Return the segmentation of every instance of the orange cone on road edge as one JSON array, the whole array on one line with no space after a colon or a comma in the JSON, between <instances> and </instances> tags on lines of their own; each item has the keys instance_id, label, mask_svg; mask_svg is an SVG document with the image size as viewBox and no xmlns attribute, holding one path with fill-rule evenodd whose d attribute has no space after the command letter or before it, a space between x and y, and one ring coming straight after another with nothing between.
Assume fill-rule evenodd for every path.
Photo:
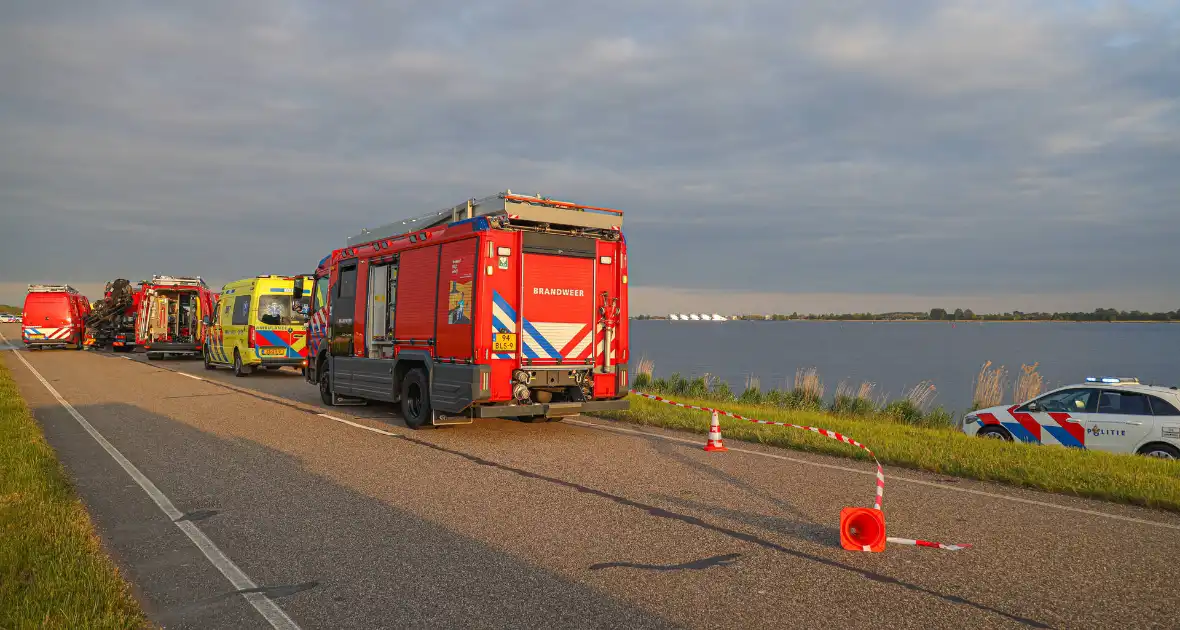
<instances>
[{"instance_id":1,"label":"orange cone on road edge","mask_svg":"<svg viewBox=\"0 0 1180 630\"><path fill-rule=\"evenodd\" d=\"M882 510L877 509L851 507L841 509L840 518L840 540L843 548L851 551L882 552L886 544L885 523Z\"/></svg>"},{"instance_id":2,"label":"orange cone on road edge","mask_svg":"<svg viewBox=\"0 0 1180 630\"><path fill-rule=\"evenodd\" d=\"M708 437L704 450L710 452L723 452L728 450L723 443L720 431L718 412L713 411Z\"/></svg>"}]
</instances>

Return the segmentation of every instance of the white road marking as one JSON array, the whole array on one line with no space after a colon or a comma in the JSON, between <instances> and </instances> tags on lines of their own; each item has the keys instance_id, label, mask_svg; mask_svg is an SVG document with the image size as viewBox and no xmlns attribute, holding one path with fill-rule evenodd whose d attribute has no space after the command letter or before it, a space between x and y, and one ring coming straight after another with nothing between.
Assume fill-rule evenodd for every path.
<instances>
[{"instance_id":1,"label":"white road marking","mask_svg":"<svg viewBox=\"0 0 1180 630\"><path fill-rule=\"evenodd\" d=\"M184 514L176 508L167 496L93 427L17 350L13 349L15 355L73 417L149 496L164 513L200 550L203 554L237 590L258 589L257 585L231 560L191 521L179 520ZM299 626L267 596L259 592L243 593L244 598L276 629L299 630ZM0 332L0 339L8 340Z\"/></svg>"},{"instance_id":2,"label":"white road marking","mask_svg":"<svg viewBox=\"0 0 1180 630\"><path fill-rule=\"evenodd\" d=\"M995 493L940 484L922 480L894 475L887 475L888 480L910 483L952 492L957 492L1014 502L1045 507L1139 524L1176 530L1180 530L1180 524L1175 524L1120 515ZM866 475L875 476L877 471L861 470L842 466L811 461L772 453L768 453L727 445L729 451L749 454L792 462L810 466ZM564 423L610 431L640 435L670 441L696 445L701 445L701 440L692 440L591 422L569 419Z\"/></svg>"},{"instance_id":3,"label":"white road marking","mask_svg":"<svg viewBox=\"0 0 1180 630\"><path fill-rule=\"evenodd\" d=\"M351 426L387 436L395 437L399 437L399 434L397 434L364 425L330 415L329 414L319 413L318 416Z\"/></svg>"},{"instance_id":4,"label":"white road marking","mask_svg":"<svg viewBox=\"0 0 1180 630\"><path fill-rule=\"evenodd\" d=\"M190 374L178 371L176 371L176 373L194 380L202 381L205 379Z\"/></svg>"}]
</instances>

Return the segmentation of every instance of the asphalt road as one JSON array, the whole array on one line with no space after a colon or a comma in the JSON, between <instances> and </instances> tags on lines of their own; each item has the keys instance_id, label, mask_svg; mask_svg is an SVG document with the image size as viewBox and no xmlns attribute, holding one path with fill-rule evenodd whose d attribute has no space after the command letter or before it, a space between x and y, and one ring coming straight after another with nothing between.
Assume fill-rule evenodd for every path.
<instances>
[{"instance_id":1,"label":"asphalt road","mask_svg":"<svg viewBox=\"0 0 1180 630\"><path fill-rule=\"evenodd\" d=\"M840 550L836 525L841 506L872 504L872 473L861 463L733 442L728 453L704 453L698 436L632 427L586 418L539 424L492 420L434 430L408 431L387 406L322 408L316 390L291 370L235 378L226 369L207 373L198 361L145 361L142 357L71 351L0 352L74 481L109 551L131 579L151 618L167 627L267 627L271 626L19 359L23 358L255 584L252 600L265 596L302 628L451 627L475 628L660 627L1175 627L1174 589L1179 580L1180 516L906 471L886 470L885 510L890 535L974 544L958 553L893 545L878 555ZM0 325L9 340L20 335L16 326Z\"/></svg>"}]
</instances>

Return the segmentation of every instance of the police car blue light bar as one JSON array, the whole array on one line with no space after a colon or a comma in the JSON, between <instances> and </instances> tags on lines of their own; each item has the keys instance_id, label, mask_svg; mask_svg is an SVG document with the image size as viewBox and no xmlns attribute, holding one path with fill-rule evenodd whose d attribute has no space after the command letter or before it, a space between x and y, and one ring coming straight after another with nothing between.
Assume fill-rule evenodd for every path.
<instances>
[{"instance_id":1,"label":"police car blue light bar","mask_svg":"<svg viewBox=\"0 0 1180 630\"><path fill-rule=\"evenodd\" d=\"M1086 377L1085 382L1094 383L1100 382L1106 384L1118 384L1123 383L1134 384L1139 382L1137 378L1131 377Z\"/></svg>"}]
</instances>

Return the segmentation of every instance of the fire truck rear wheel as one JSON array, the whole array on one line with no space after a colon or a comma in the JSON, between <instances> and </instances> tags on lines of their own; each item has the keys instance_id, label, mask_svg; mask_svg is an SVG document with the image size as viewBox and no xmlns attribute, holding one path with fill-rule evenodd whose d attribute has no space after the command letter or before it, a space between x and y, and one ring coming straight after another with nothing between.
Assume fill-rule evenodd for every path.
<instances>
[{"instance_id":1,"label":"fire truck rear wheel","mask_svg":"<svg viewBox=\"0 0 1180 630\"><path fill-rule=\"evenodd\" d=\"M414 368L408 372L402 382L401 403L402 416L408 427L412 429L418 429L428 424L432 416L429 395L428 376L425 368Z\"/></svg>"}]
</instances>

